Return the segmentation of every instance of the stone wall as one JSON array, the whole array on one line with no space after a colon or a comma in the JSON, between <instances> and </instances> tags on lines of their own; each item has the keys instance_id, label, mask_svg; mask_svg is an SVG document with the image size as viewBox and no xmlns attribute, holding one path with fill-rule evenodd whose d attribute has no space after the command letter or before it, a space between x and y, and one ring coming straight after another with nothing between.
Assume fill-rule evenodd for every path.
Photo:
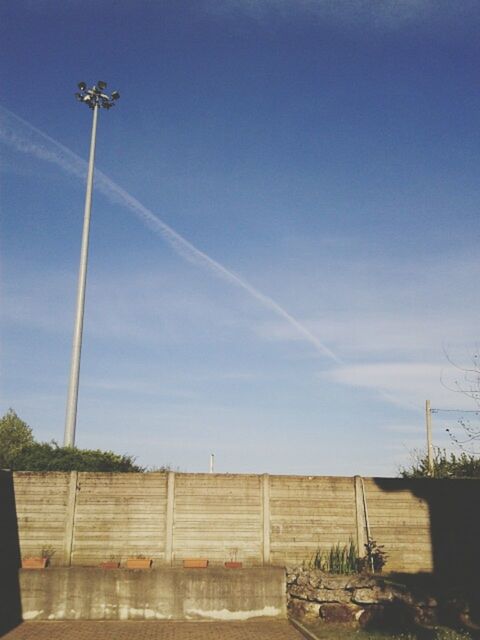
<instances>
[{"instance_id":1,"label":"stone wall","mask_svg":"<svg viewBox=\"0 0 480 640\"><path fill-rule=\"evenodd\" d=\"M388 626L429 628L441 622L480 631L473 602L469 602L468 593L460 590L436 583L433 579L428 581L413 577L406 583L397 581L393 576L374 575L365 573L349 575L334 575L315 570L298 567L287 569L287 577L288 611L295 617L321 618L327 623L356 623L363 628Z\"/></svg>"}]
</instances>

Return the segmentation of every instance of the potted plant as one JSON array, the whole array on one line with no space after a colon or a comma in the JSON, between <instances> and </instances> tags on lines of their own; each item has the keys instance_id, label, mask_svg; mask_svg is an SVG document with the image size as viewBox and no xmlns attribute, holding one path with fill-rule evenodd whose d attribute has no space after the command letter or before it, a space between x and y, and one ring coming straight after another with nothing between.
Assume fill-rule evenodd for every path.
<instances>
[{"instance_id":1,"label":"potted plant","mask_svg":"<svg viewBox=\"0 0 480 640\"><path fill-rule=\"evenodd\" d=\"M110 556L108 561L104 561L99 564L99 567L106 570L113 569L118 569L120 566L120 562L116 560L115 560L114 556Z\"/></svg>"},{"instance_id":2,"label":"potted plant","mask_svg":"<svg viewBox=\"0 0 480 640\"><path fill-rule=\"evenodd\" d=\"M22 568L27 569L42 569L46 568L49 564L51 559L55 553L55 548L51 546L43 546L39 556L29 556L22 558Z\"/></svg>"},{"instance_id":3,"label":"potted plant","mask_svg":"<svg viewBox=\"0 0 480 640\"><path fill-rule=\"evenodd\" d=\"M237 557L238 549L234 548L230 550L230 560L225 562L224 564L225 568L232 569L239 569L243 567L243 563L241 561L237 561Z\"/></svg>"},{"instance_id":4,"label":"potted plant","mask_svg":"<svg viewBox=\"0 0 480 640\"><path fill-rule=\"evenodd\" d=\"M136 556L127 558L126 565L127 569L147 569L151 567L152 563L152 559L140 554Z\"/></svg>"},{"instance_id":5,"label":"potted plant","mask_svg":"<svg viewBox=\"0 0 480 640\"><path fill-rule=\"evenodd\" d=\"M198 558L188 558L183 560L183 567L186 568L207 568L209 563L208 559Z\"/></svg>"},{"instance_id":6,"label":"potted plant","mask_svg":"<svg viewBox=\"0 0 480 640\"><path fill-rule=\"evenodd\" d=\"M41 556L27 556L22 558L22 569L44 569L47 565L48 559Z\"/></svg>"}]
</instances>

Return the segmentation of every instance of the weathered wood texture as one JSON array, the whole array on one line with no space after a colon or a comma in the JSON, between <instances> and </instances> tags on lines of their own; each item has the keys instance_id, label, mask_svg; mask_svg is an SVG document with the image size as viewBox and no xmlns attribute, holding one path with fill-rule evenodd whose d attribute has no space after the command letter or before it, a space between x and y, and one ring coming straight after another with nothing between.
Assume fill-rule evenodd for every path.
<instances>
[{"instance_id":1,"label":"weathered wood texture","mask_svg":"<svg viewBox=\"0 0 480 640\"><path fill-rule=\"evenodd\" d=\"M178 565L186 558L207 558L213 565L235 558L246 566L265 564L294 564L310 561L318 549L328 550L334 544L367 539L367 524L371 536L389 555L387 569L406 572L429 571L433 569L431 518L432 503L438 505L443 485L430 481L410 481L398 479L211 474L163 473L130 474L90 473L35 473L19 472L14 474L14 482L21 555L39 555L43 546L53 546L56 550L52 564L94 565L111 558L123 561L129 556L142 555L151 557L157 562Z\"/></svg>"}]
</instances>

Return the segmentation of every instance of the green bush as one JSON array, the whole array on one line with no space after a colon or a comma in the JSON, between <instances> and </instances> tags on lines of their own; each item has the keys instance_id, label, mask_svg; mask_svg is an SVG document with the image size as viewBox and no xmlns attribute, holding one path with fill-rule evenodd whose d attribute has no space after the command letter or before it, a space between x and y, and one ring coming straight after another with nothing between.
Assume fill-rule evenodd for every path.
<instances>
[{"instance_id":1,"label":"green bush","mask_svg":"<svg viewBox=\"0 0 480 640\"><path fill-rule=\"evenodd\" d=\"M434 471L433 478L480 478L480 457L470 454L464 452L459 455L453 453L447 454L446 449L435 448L434 453L433 465ZM422 452L414 452L412 466L407 469L400 469L400 475L404 478L415 478L430 477L429 473L428 456Z\"/></svg>"},{"instance_id":2,"label":"green bush","mask_svg":"<svg viewBox=\"0 0 480 640\"><path fill-rule=\"evenodd\" d=\"M31 429L11 408L0 420L0 468L22 471L69 471L116 472L144 472L144 468L136 465L134 457L127 455L120 455L110 451L80 449L72 447L59 447L56 442L46 443L35 442Z\"/></svg>"},{"instance_id":3,"label":"green bush","mask_svg":"<svg viewBox=\"0 0 480 640\"><path fill-rule=\"evenodd\" d=\"M32 429L22 420L18 416L13 409L10 409L0 420L0 468L11 468L13 462L16 458L26 448L33 445L35 441L32 434Z\"/></svg>"},{"instance_id":4,"label":"green bush","mask_svg":"<svg viewBox=\"0 0 480 640\"><path fill-rule=\"evenodd\" d=\"M108 451L81 449L70 447L59 447L55 442L50 443L36 443L22 450L13 462L12 469L20 471L26 470L31 471L67 471L128 472L141 472L145 469L134 464L134 458L127 455L121 455Z\"/></svg>"}]
</instances>

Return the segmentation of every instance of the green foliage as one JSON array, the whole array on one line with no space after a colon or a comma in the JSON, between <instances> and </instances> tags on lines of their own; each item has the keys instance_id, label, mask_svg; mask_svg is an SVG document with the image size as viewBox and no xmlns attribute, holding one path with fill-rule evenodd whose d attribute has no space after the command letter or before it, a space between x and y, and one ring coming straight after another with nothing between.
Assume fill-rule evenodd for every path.
<instances>
[{"instance_id":1,"label":"green foliage","mask_svg":"<svg viewBox=\"0 0 480 640\"><path fill-rule=\"evenodd\" d=\"M71 447L60 447L53 441L52 443L36 443L24 449L15 459L12 468L16 470L41 471L66 471L121 472L142 472L144 469L134 464L134 457L116 454L110 451L79 449Z\"/></svg>"},{"instance_id":2,"label":"green foliage","mask_svg":"<svg viewBox=\"0 0 480 640\"><path fill-rule=\"evenodd\" d=\"M22 420L18 416L12 408L0 419L0 468L11 468L13 462L20 453L26 448L33 445L35 441L32 434L32 429Z\"/></svg>"},{"instance_id":3,"label":"green foliage","mask_svg":"<svg viewBox=\"0 0 480 640\"><path fill-rule=\"evenodd\" d=\"M55 442L43 443L36 442L32 434L32 430L11 408L0 420L0 468L7 468L19 471L80 471L103 472L143 472L145 468L135 465L133 456L118 454L108 451L81 449L70 447L59 447Z\"/></svg>"},{"instance_id":4,"label":"green foliage","mask_svg":"<svg viewBox=\"0 0 480 640\"><path fill-rule=\"evenodd\" d=\"M387 560L387 555L384 549L383 545L378 545L374 540L370 539L365 545L365 556L360 559L356 545L351 539L348 545L341 546L340 544L333 545L329 550L318 549L309 564L309 568L315 568L327 573L338 574L352 574L364 571L377 573L381 572Z\"/></svg>"},{"instance_id":5,"label":"green foliage","mask_svg":"<svg viewBox=\"0 0 480 640\"><path fill-rule=\"evenodd\" d=\"M350 540L349 544L341 546L340 544L333 545L328 551L318 549L311 561L311 567L328 573L341 574L350 574L358 572L358 555L357 548L354 542Z\"/></svg>"},{"instance_id":6,"label":"green foliage","mask_svg":"<svg viewBox=\"0 0 480 640\"><path fill-rule=\"evenodd\" d=\"M374 573L380 573L387 562L388 555L384 550L384 545L379 545L371 537L365 545L365 556L359 560L359 570L364 571L371 571Z\"/></svg>"},{"instance_id":7,"label":"green foliage","mask_svg":"<svg viewBox=\"0 0 480 640\"><path fill-rule=\"evenodd\" d=\"M480 457L462 452L459 456L453 453L447 454L446 449L435 448L433 464L435 478L480 478ZM407 469L401 469L400 474L402 478L418 478L429 477L428 456L419 452L414 452L412 466Z\"/></svg>"}]
</instances>

